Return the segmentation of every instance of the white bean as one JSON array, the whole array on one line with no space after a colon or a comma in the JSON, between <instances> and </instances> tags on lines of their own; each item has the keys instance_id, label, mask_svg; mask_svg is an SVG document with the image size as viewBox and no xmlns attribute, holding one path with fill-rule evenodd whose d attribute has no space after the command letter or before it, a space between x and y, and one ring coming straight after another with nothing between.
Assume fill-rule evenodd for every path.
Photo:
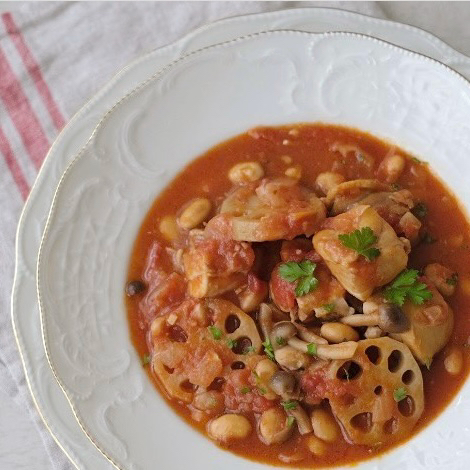
<instances>
[{"instance_id":1,"label":"white bean","mask_svg":"<svg viewBox=\"0 0 470 470\"><path fill-rule=\"evenodd\" d=\"M323 441L319 439L314 435L309 435L306 440L307 446L310 451L310 452L319 457L325 455L327 451L327 446Z\"/></svg>"},{"instance_id":2,"label":"white bean","mask_svg":"<svg viewBox=\"0 0 470 470\"><path fill-rule=\"evenodd\" d=\"M244 162L234 165L229 171L228 176L231 182L236 184L253 182L259 180L264 176L264 172L263 168L260 163L256 162Z\"/></svg>"},{"instance_id":3,"label":"white bean","mask_svg":"<svg viewBox=\"0 0 470 470\"><path fill-rule=\"evenodd\" d=\"M167 215L162 218L159 225L159 230L168 241L173 241L178 238L179 234L179 229L177 223L176 217L172 215Z\"/></svg>"},{"instance_id":4,"label":"white bean","mask_svg":"<svg viewBox=\"0 0 470 470\"><path fill-rule=\"evenodd\" d=\"M232 439L244 439L251 433L252 429L250 421L244 416L236 414L225 414L209 422L208 427L208 432L209 436L218 441L225 442Z\"/></svg>"},{"instance_id":5,"label":"white bean","mask_svg":"<svg viewBox=\"0 0 470 470\"><path fill-rule=\"evenodd\" d=\"M201 224L208 217L212 207L211 202L206 198L196 198L191 201L185 208L181 214L178 221L179 225L184 229L189 230L194 228Z\"/></svg>"},{"instance_id":6,"label":"white bean","mask_svg":"<svg viewBox=\"0 0 470 470\"><path fill-rule=\"evenodd\" d=\"M259 422L259 432L263 441L268 445L283 442L290 436L294 428L291 423L290 426L287 421L287 417L285 412L279 408L270 408L262 413Z\"/></svg>"},{"instance_id":7,"label":"white bean","mask_svg":"<svg viewBox=\"0 0 470 470\"><path fill-rule=\"evenodd\" d=\"M444 360L444 365L447 372L452 375L458 375L461 373L463 366L463 355L461 350L456 348L452 348L452 349L448 354Z\"/></svg>"},{"instance_id":8,"label":"white bean","mask_svg":"<svg viewBox=\"0 0 470 470\"><path fill-rule=\"evenodd\" d=\"M359 341L359 334L351 326L336 322L330 322L328 323L324 323L321 328L321 336L327 340L331 343L339 343L347 341Z\"/></svg>"},{"instance_id":9,"label":"white bean","mask_svg":"<svg viewBox=\"0 0 470 470\"><path fill-rule=\"evenodd\" d=\"M278 371L278 367L274 362L269 359L263 359L256 365L255 369L259 382L258 387L266 390L263 396L267 399L270 400L277 398L277 396L271 389L269 385L271 377Z\"/></svg>"},{"instance_id":10,"label":"white bean","mask_svg":"<svg viewBox=\"0 0 470 470\"><path fill-rule=\"evenodd\" d=\"M319 408L313 410L311 414L311 420L314 433L317 437L326 442L331 443L337 440L340 432L338 426L333 417L330 413L323 409Z\"/></svg>"}]
</instances>

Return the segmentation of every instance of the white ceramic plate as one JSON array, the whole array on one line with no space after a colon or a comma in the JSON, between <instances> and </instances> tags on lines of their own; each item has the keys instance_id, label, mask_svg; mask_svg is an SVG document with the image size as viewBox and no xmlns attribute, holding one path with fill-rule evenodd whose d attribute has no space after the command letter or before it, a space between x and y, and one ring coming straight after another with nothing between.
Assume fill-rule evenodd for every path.
<instances>
[{"instance_id":1,"label":"white ceramic plate","mask_svg":"<svg viewBox=\"0 0 470 470\"><path fill-rule=\"evenodd\" d=\"M86 437L75 420L70 408L49 367L43 348L36 294L35 268L40 240L55 189L61 175L73 157L84 144L104 112L129 90L182 53L250 33L263 30L298 28L307 31L319 31L342 30L366 33L438 59L466 75L470 73L470 59L455 51L430 34L410 26L339 10L320 8L282 10L277 12L236 17L216 22L199 29L171 45L154 51L133 62L117 75L79 111L64 129L53 145L44 163L23 211L18 228L15 279L12 296L12 320L28 384L34 401L48 429L69 458L79 469L102 470L113 467Z\"/></svg>"},{"instance_id":2,"label":"white ceramic plate","mask_svg":"<svg viewBox=\"0 0 470 470\"><path fill-rule=\"evenodd\" d=\"M94 444L119 468L152 468L157 442L159 463L166 469L180 469L190 461L195 468L246 468L248 463L216 447L175 416L149 382L130 341L122 293L131 248L141 222L156 195L187 162L219 142L255 126L310 121L324 121L357 127L392 141L411 152L425 158L464 201L470 201L470 191L461 168L468 168L466 157L470 149L470 84L459 75L438 62L365 36L342 33L315 34L287 31L259 34L204 49L180 59L137 88L106 115L88 143L62 177L55 196L42 241L38 263L38 291L46 354L79 422ZM469 417L470 387L466 387L458 399L439 419L409 443L381 459L363 464L363 468L392 469L404 460L413 469L441 467L449 454L459 469L470 455L465 449L470 432L465 426ZM185 446L185 453L174 453L175 436ZM262 468L261 464L249 463L250 468ZM453 438L454 429L460 431L458 438Z\"/></svg>"}]
</instances>

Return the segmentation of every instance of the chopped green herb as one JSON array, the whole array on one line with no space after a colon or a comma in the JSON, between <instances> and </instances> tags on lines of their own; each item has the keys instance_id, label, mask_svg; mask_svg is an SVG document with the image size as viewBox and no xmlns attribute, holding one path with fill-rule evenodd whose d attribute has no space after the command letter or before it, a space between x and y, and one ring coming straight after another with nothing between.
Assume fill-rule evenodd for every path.
<instances>
[{"instance_id":1,"label":"chopped green herb","mask_svg":"<svg viewBox=\"0 0 470 470\"><path fill-rule=\"evenodd\" d=\"M329 313L333 312L335 308L335 304L333 303L328 303L323 305L322 305L321 309L322 308L328 313Z\"/></svg>"},{"instance_id":2,"label":"chopped green herb","mask_svg":"<svg viewBox=\"0 0 470 470\"><path fill-rule=\"evenodd\" d=\"M269 339L266 340L266 341L262 343L263 347L264 347L264 351L268 358L274 361L275 360L274 351L271 343Z\"/></svg>"},{"instance_id":3,"label":"chopped green herb","mask_svg":"<svg viewBox=\"0 0 470 470\"><path fill-rule=\"evenodd\" d=\"M421 305L425 300L429 300L432 296L432 294L426 284L418 282L417 278L419 274L418 270L410 269L406 269L400 273L390 285L385 288L384 295L386 300L402 307L407 296L414 304Z\"/></svg>"},{"instance_id":4,"label":"chopped green herb","mask_svg":"<svg viewBox=\"0 0 470 470\"><path fill-rule=\"evenodd\" d=\"M428 209L427 205L421 202L418 202L411 210L411 212L419 219L423 219L427 216L428 210Z\"/></svg>"},{"instance_id":5,"label":"chopped green herb","mask_svg":"<svg viewBox=\"0 0 470 470\"><path fill-rule=\"evenodd\" d=\"M231 340L233 339L228 338L226 342L228 347L231 349L234 349L232 348L236 347L237 341L235 340Z\"/></svg>"},{"instance_id":6,"label":"chopped green herb","mask_svg":"<svg viewBox=\"0 0 470 470\"><path fill-rule=\"evenodd\" d=\"M316 356L317 354L317 344L313 343L309 343L307 346L307 351L309 355Z\"/></svg>"},{"instance_id":7,"label":"chopped green herb","mask_svg":"<svg viewBox=\"0 0 470 470\"><path fill-rule=\"evenodd\" d=\"M287 427L291 427L294 424L295 420L294 416L288 416L287 421Z\"/></svg>"},{"instance_id":8,"label":"chopped green herb","mask_svg":"<svg viewBox=\"0 0 470 470\"><path fill-rule=\"evenodd\" d=\"M286 344L286 339L282 337L276 337L276 344L280 346L282 346Z\"/></svg>"},{"instance_id":9,"label":"chopped green herb","mask_svg":"<svg viewBox=\"0 0 470 470\"><path fill-rule=\"evenodd\" d=\"M253 346L249 346L243 349L245 350L241 351L243 352L241 353L245 355L255 351L255 348Z\"/></svg>"},{"instance_id":10,"label":"chopped green herb","mask_svg":"<svg viewBox=\"0 0 470 470\"><path fill-rule=\"evenodd\" d=\"M426 162L415 157L412 157L411 159L413 163L422 164L428 164L428 162Z\"/></svg>"},{"instance_id":11,"label":"chopped green herb","mask_svg":"<svg viewBox=\"0 0 470 470\"><path fill-rule=\"evenodd\" d=\"M259 383L260 378L258 374L254 371L252 371L252 375L254 376L256 383Z\"/></svg>"},{"instance_id":12,"label":"chopped green herb","mask_svg":"<svg viewBox=\"0 0 470 470\"><path fill-rule=\"evenodd\" d=\"M436 238L427 232L423 235L422 242L428 244L432 244L436 242L437 240L437 238Z\"/></svg>"},{"instance_id":13,"label":"chopped green herb","mask_svg":"<svg viewBox=\"0 0 470 470\"><path fill-rule=\"evenodd\" d=\"M281 402L281 404L284 408L286 410L295 410L297 407L297 402L292 400L290 401Z\"/></svg>"},{"instance_id":14,"label":"chopped green herb","mask_svg":"<svg viewBox=\"0 0 470 470\"><path fill-rule=\"evenodd\" d=\"M394 399L397 403L401 401L406 398L407 394L407 392L405 388L404 387L400 387L400 388L395 389L393 393Z\"/></svg>"},{"instance_id":15,"label":"chopped green herb","mask_svg":"<svg viewBox=\"0 0 470 470\"><path fill-rule=\"evenodd\" d=\"M458 275L457 273L453 273L446 281L447 284L452 286L456 286L458 281Z\"/></svg>"},{"instance_id":16,"label":"chopped green herb","mask_svg":"<svg viewBox=\"0 0 470 470\"><path fill-rule=\"evenodd\" d=\"M357 252L369 261L373 260L380 255L380 249L371 246L377 242L377 237L370 227L364 227L360 230L356 230L348 234L343 234L338 236L339 239L345 247L349 248Z\"/></svg>"},{"instance_id":17,"label":"chopped green herb","mask_svg":"<svg viewBox=\"0 0 470 470\"><path fill-rule=\"evenodd\" d=\"M242 388L241 387L240 391L242 394L246 394L250 392L251 392L251 388L246 386Z\"/></svg>"},{"instance_id":18,"label":"chopped green herb","mask_svg":"<svg viewBox=\"0 0 470 470\"><path fill-rule=\"evenodd\" d=\"M142 356L141 361L142 365L144 366L148 365L151 361L151 356L150 354L146 354Z\"/></svg>"},{"instance_id":19,"label":"chopped green herb","mask_svg":"<svg viewBox=\"0 0 470 470\"><path fill-rule=\"evenodd\" d=\"M291 261L280 265L279 272L281 277L289 282L297 282L295 293L297 297L305 295L314 290L318 286L318 281L313 274L317 265L309 260L304 260L300 262Z\"/></svg>"},{"instance_id":20,"label":"chopped green herb","mask_svg":"<svg viewBox=\"0 0 470 470\"><path fill-rule=\"evenodd\" d=\"M267 390L263 387L257 387L260 394L263 395L267 393Z\"/></svg>"},{"instance_id":21,"label":"chopped green herb","mask_svg":"<svg viewBox=\"0 0 470 470\"><path fill-rule=\"evenodd\" d=\"M223 334L221 330L215 326L208 326L208 329L212 336L214 340L219 340L222 338Z\"/></svg>"}]
</instances>

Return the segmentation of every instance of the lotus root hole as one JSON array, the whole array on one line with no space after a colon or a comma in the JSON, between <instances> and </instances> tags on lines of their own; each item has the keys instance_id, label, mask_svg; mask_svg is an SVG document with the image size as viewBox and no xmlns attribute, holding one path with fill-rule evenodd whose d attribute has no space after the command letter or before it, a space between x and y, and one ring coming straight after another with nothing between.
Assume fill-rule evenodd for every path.
<instances>
[{"instance_id":1,"label":"lotus root hole","mask_svg":"<svg viewBox=\"0 0 470 470\"><path fill-rule=\"evenodd\" d=\"M174 370L174 369L169 367L165 365L163 365L163 367L168 374L173 374Z\"/></svg>"},{"instance_id":2,"label":"lotus root hole","mask_svg":"<svg viewBox=\"0 0 470 470\"><path fill-rule=\"evenodd\" d=\"M344 381L348 381L353 380L359 378L362 372L362 367L357 363L353 361L347 361L338 369L336 375L338 379Z\"/></svg>"},{"instance_id":3,"label":"lotus root hole","mask_svg":"<svg viewBox=\"0 0 470 470\"><path fill-rule=\"evenodd\" d=\"M406 396L405 398L398 403L398 409L401 414L405 417L409 417L413 415L415 410L415 406L413 398L410 396Z\"/></svg>"},{"instance_id":4,"label":"lotus root hole","mask_svg":"<svg viewBox=\"0 0 470 470\"><path fill-rule=\"evenodd\" d=\"M387 434L393 434L397 432L398 430L398 423L396 419L392 417L384 423L383 428L384 433Z\"/></svg>"},{"instance_id":5,"label":"lotus root hole","mask_svg":"<svg viewBox=\"0 0 470 470\"><path fill-rule=\"evenodd\" d=\"M194 392L197 388L197 386L193 384L188 380L184 380L180 385L181 389L182 389L189 392Z\"/></svg>"},{"instance_id":6,"label":"lotus root hole","mask_svg":"<svg viewBox=\"0 0 470 470\"><path fill-rule=\"evenodd\" d=\"M239 369L243 369L245 368L245 364L241 361L236 361L231 364L231 369L235 370Z\"/></svg>"},{"instance_id":7,"label":"lotus root hole","mask_svg":"<svg viewBox=\"0 0 470 470\"><path fill-rule=\"evenodd\" d=\"M374 394L379 396L380 395L382 394L383 390L382 386L378 385L380 386L375 387L374 392Z\"/></svg>"},{"instance_id":8,"label":"lotus root hole","mask_svg":"<svg viewBox=\"0 0 470 470\"><path fill-rule=\"evenodd\" d=\"M225 379L222 377L216 377L209 386L208 389L208 390L212 390L219 391L221 390L224 383L225 383Z\"/></svg>"},{"instance_id":9,"label":"lotus root hole","mask_svg":"<svg viewBox=\"0 0 470 470\"><path fill-rule=\"evenodd\" d=\"M172 341L177 342L186 342L188 338L188 336L184 329L182 328L178 325L171 325L169 328L169 337Z\"/></svg>"},{"instance_id":10,"label":"lotus root hole","mask_svg":"<svg viewBox=\"0 0 470 470\"><path fill-rule=\"evenodd\" d=\"M235 354L246 354L252 346L252 342L251 339L245 336L246 337L241 337L237 339L232 349Z\"/></svg>"},{"instance_id":11,"label":"lotus root hole","mask_svg":"<svg viewBox=\"0 0 470 470\"><path fill-rule=\"evenodd\" d=\"M396 372L401 366L403 362L403 355L401 351L397 350L393 350L389 356L388 359L388 368L391 373Z\"/></svg>"},{"instance_id":12,"label":"lotus root hole","mask_svg":"<svg viewBox=\"0 0 470 470\"><path fill-rule=\"evenodd\" d=\"M369 433L372 428L372 413L368 412L364 412L354 416L350 421L352 427L364 433Z\"/></svg>"},{"instance_id":13,"label":"lotus root hole","mask_svg":"<svg viewBox=\"0 0 470 470\"><path fill-rule=\"evenodd\" d=\"M240 320L237 315L232 314L227 317L225 322L225 326L226 332L230 334L234 332L239 328L240 324Z\"/></svg>"},{"instance_id":14,"label":"lotus root hole","mask_svg":"<svg viewBox=\"0 0 470 470\"><path fill-rule=\"evenodd\" d=\"M366 348L365 353L368 358L370 362L376 365L380 362L381 358L381 353L380 349L376 346L370 346Z\"/></svg>"},{"instance_id":15,"label":"lotus root hole","mask_svg":"<svg viewBox=\"0 0 470 470\"><path fill-rule=\"evenodd\" d=\"M404 372L402 376L402 382L407 385L411 383L414 379L414 373L412 370L408 370Z\"/></svg>"}]
</instances>

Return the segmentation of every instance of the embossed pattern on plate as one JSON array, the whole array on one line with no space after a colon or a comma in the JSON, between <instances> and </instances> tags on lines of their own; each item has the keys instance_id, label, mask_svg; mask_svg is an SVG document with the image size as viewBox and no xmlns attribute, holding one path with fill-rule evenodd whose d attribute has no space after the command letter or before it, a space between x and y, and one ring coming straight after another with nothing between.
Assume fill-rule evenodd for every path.
<instances>
[{"instance_id":1,"label":"embossed pattern on plate","mask_svg":"<svg viewBox=\"0 0 470 470\"><path fill-rule=\"evenodd\" d=\"M46 228L38 265L38 286L46 346L51 362L80 422L95 444L121 468L148 468L154 460L152 441L159 440L159 459L168 469L181 467L183 460L169 452L174 434L166 432L159 422L171 423L175 434L184 438L186 449L184 460L190 459L198 467L215 468L229 463L233 469L240 459L222 452L175 417L170 419L167 408L148 382L128 338L122 295L128 256L139 224L155 195L186 162L215 143L255 125L318 120L356 126L393 141L419 155L425 155L445 181L450 182L463 201L470 200L461 170L469 147L470 85L459 75L437 62L364 36L337 33L318 35L295 32L264 33L213 47L185 57L139 89L107 115L87 146L61 180ZM410 443L378 461L365 463L364 468L392 468L404 459L412 469L429 468L442 463L444 446L446 455L461 455L469 432L462 414L452 407L440 419L440 426L432 425ZM138 166L155 166L156 157L168 172L150 180L134 169ZM133 149L118 145L125 128ZM461 439L450 439L451 428L461 428ZM440 430L447 421L449 434L445 436ZM180 127L185 128L185 139L178 139ZM127 125L139 113L138 125ZM200 111L197 119L189 112L192 108ZM469 401L467 389L460 398ZM127 162L138 160L130 169ZM225 109L222 120L218 109ZM426 459L419 458L426 449Z\"/></svg>"}]
</instances>

